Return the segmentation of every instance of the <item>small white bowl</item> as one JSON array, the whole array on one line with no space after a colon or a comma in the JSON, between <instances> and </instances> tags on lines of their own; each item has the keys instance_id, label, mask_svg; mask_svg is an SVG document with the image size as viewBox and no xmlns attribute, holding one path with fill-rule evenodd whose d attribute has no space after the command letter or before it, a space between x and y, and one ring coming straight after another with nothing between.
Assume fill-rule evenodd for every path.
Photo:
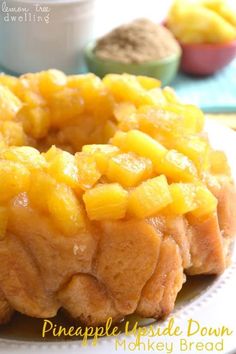
<instances>
[{"instance_id":1,"label":"small white bowl","mask_svg":"<svg viewBox=\"0 0 236 354\"><path fill-rule=\"evenodd\" d=\"M19 74L27 72L33 72L51 68L61 69L68 74L82 72L84 63L83 58L83 50L87 42L93 37L94 7L95 0L41 0L37 1L31 0L7 0L1 2L0 31L0 66L8 71Z\"/></svg>"}]
</instances>

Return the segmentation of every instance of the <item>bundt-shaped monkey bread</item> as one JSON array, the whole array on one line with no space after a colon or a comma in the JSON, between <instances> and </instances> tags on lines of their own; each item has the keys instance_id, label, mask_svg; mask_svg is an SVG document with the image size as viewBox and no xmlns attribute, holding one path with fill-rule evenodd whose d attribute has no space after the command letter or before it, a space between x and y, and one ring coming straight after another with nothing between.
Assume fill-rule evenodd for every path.
<instances>
[{"instance_id":1,"label":"bundt-shaped monkey bread","mask_svg":"<svg viewBox=\"0 0 236 354\"><path fill-rule=\"evenodd\" d=\"M92 74L67 76L56 69L33 74L27 74L18 78L0 75L0 318L0 324L9 321L14 311L35 317L52 317L63 307L72 317L90 325L102 324L111 316L115 322L132 313L145 317L161 318L173 310L176 298L185 280L185 274L218 274L223 272L228 264L230 247L236 228L236 195L227 160L223 152L214 150L210 145L204 129L204 114L194 106L181 104L170 88L160 89L160 82L151 78L127 75L108 75L102 80Z\"/></svg>"}]
</instances>

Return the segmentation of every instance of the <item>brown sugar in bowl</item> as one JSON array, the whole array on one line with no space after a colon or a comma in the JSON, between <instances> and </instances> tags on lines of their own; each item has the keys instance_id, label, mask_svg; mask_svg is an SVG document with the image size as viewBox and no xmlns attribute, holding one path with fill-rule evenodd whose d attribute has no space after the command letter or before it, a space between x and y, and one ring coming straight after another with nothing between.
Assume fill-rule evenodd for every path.
<instances>
[{"instance_id":1,"label":"brown sugar in bowl","mask_svg":"<svg viewBox=\"0 0 236 354\"><path fill-rule=\"evenodd\" d=\"M107 73L116 73L118 74L127 73L135 75L141 75L153 77L158 79L162 81L163 86L169 84L175 77L178 71L180 63L181 55L181 51L166 58L154 61L149 61L142 63L124 63L112 60L105 59L101 59L96 56L94 52L95 42L90 42L87 46L85 50L85 57L86 61L89 71L94 73L100 77L104 77Z\"/></svg>"}]
</instances>

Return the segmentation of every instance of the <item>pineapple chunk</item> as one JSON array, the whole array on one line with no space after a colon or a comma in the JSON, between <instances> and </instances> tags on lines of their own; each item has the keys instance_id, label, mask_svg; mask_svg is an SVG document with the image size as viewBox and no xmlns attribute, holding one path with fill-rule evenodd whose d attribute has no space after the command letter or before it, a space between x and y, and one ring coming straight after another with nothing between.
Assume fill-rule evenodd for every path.
<instances>
[{"instance_id":1,"label":"pineapple chunk","mask_svg":"<svg viewBox=\"0 0 236 354\"><path fill-rule=\"evenodd\" d=\"M132 114L122 121L120 121L118 125L118 129L123 131L126 132L132 130L141 128L136 114Z\"/></svg>"},{"instance_id":2,"label":"pineapple chunk","mask_svg":"<svg viewBox=\"0 0 236 354\"><path fill-rule=\"evenodd\" d=\"M113 113L114 99L111 93L101 79L93 74L87 74L83 75L73 75L68 77L68 85L69 87L78 89L84 101L87 113L91 114L101 122L105 120L109 119L113 117Z\"/></svg>"},{"instance_id":3,"label":"pineapple chunk","mask_svg":"<svg viewBox=\"0 0 236 354\"><path fill-rule=\"evenodd\" d=\"M156 81L155 84L153 79L146 77L139 77L125 73L121 75L113 74L109 74L104 77L103 82L109 89L112 93L114 97L117 102L128 102L132 103L136 106L146 105L150 104L155 105L166 103L166 101L161 89L160 88L160 82ZM149 89L146 88L149 87Z\"/></svg>"},{"instance_id":4,"label":"pineapple chunk","mask_svg":"<svg viewBox=\"0 0 236 354\"><path fill-rule=\"evenodd\" d=\"M160 88L161 86L161 81L151 77L143 76L137 76L137 80L142 87L146 90L152 90L150 89Z\"/></svg>"},{"instance_id":5,"label":"pineapple chunk","mask_svg":"<svg viewBox=\"0 0 236 354\"><path fill-rule=\"evenodd\" d=\"M39 73L38 72L39 83L39 87L41 94L45 97L50 97L50 96L64 88L67 83L67 76L61 71L55 69L51 69L47 71L43 71Z\"/></svg>"},{"instance_id":6,"label":"pineapple chunk","mask_svg":"<svg viewBox=\"0 0 236 354\"><path fill-rule=\"evenodd\" d=\"M62 150L58 148L54 145L52 145L49 150L45 151L47 152L42 153L42 155L49 164Z\"/></svg>"},{"instance_id":7,"label":"pineapple chunk","mask_svg":"<svg viewBox=\"0 0 236 354\"><path fill-rule=\"evenodd\" d=\"M183 118L178 116L175 112L167 112L159 107L147 106L142 106L138 111L136 115L136 119L138 120L139 128L144 132L160 141L164 139L166 148L167 146L169 149L175 140L176 135L180 135L187 132L185 129L183 122Z\"/></svg>"},{"instance_id":8,"label":"pineapple chunk","mask_svg":"<svg viewBox=\"0 0 236 354\"><path fill-rule=\"evenodd\" d=\"M6 144L9 146L21 146L25 144L26 144L26 136L23 129L22 125L17 122L11 121L3 121L1 122L0 123L0 131Z\"/></svg>"},{"instance_id":9,"label":"pineapple chunk","mask_svg":"<svg viewBox=\"0 0 236 354\"><path fill-rule=\"evenodd\" d=\"M223 179L222 181L222 177L219 178L219 175L213 175L208 171L204 171L202 174L202 182L211 190L217 191L216 192L221 190L222 186L222 184L223 180L225 181L229 178L227 176L223 176Z\"/></svg>"},{"instance_id":10,"label":"pineapple chunk","mask_svg":"<svg viewBox=\"0 0 236 354\"><path fill-rule=\"evenodd\" d=\"M22 103L21 102L6 86L0 85L0 119L3 120L9 120L13 119L22 107Z\"/></svg>"},{"instance_id":11,"label":"pineapple chunk","mask_svg":"<svg viewBox=\"0 0 236 354\"><path fill-rule=\"evenodd\" d=\"M19 162L31 170L34 169L44 168L46 166L46 162L44 157L39 153L39 151L32 147L26 146L21 146L19 147L10 147L1 151L0 154L0 158L16 162Z\"/></svg>"},{"instance_id":12,"label":"pineapple chunk","mask_svg":"<svg viewBox=\"0 0 236 354\"><path fill-rule=\"evenodd\" d=\"M216 212L217 208L217 203L218 203L217 199L209 190L206 186L198 184L196 187L195 201L197 206L190 214L194 216L194 217L201 218L206 216L214 212Z\"/></svg>"},{"instance_id":13,"label":"pineapple chunk","mask_svg":"<svg viewBox=\"0 0 236 354\"><path fill-rule=\"evenodd\" d=\"M113 220L120 219L124 217L126 213L128 200L128 192L124 189L117 183L111 184L101 184L89 190L84 193L83 198L88 216L92 220Z\"/></svg>"},{"instance_id":14,"label":"pineapple chunk","mask_svg":"<svg viewBox=\"0 0 236 354\"><path fill-rule=\"evenodd\" d=\"M181 136L173 142L175 149L187 156L189 159L193 161L199 172L202 172L208 166L209 156L209 145L206 140L200 137L196 136L190 136L192 135L183 137L181 137Z\"/></svg>"},{"instance_id":15,"label":"pineapple chunk","mask_svg":"<svg viewBox=\"0 0 236 354\"><path fill-rule=\"evenodd\" d=\"M122 102L118 104L117 104L114 109L114 115L118 123L118 128L123 131L128 131L133 129L137 129L139 128L139 124L135 112L136 114L136 109L135 105L129 102Z\"/></svg>"},{"instance_id":16,"label":"pineapple chunk","mask_svg":"<svg viewBox=\"0 0 236 354\"><path fill-rule=\"evenodd\" d=\"M8 145L6 143L4 139L2 134L1 133L0 131L0 150L7 148Z\"/></svg>"},{"instance_id":17,"label":"pineapple chunk","mask_svg":"<svg viewBox=\"0 0 236 354\"><path fill-rule=\"evenodd\" d=\"M0 160L0 202L6 202L15 196L22 192L27 192L29 188L30 180L30 172L23 164L11 161L4 160Z\"/></svg>"},{"instance_id":18,"label":"pineapple chunk","mask_svg":"<svg viewBox=\"0 0 236 354\"><path fill-rule=\"evenodd\" d=\"M23 96L25 90L29 90L34 92L38 92L39 90L39 77L38 73L28 73L21 75L19 78L17 94L18 96L22 97L22 94Z\"/></svg>"},{"instance_id":19,"label":"pineapple chunk","mask_svg":"<svg viewBox=\"0 0 236 354\"><path fill-rule=\"evenodd\" d=\"M92 154L101 153L110 156L114 156L114 154L119 153L119 149L117 147L110 144L90 144L88 145L84 145L82 149L82 152Z\"/></svg>"},{"instance_id":20,"label":"pineapple chunk","mask_svg":"<svg viewBox=\"0 0 236 354\"><path fill-rule=\"evenodd\" d=\"M182 154L174 150L169 150L158 162L156 166L156 171L160 174L165 174L171 181L176 182L193 182L197 180L198 174L197 175L197 170L193 163L189 158Z\"/></svg>"},{"instance_id":21,"label":"pineapple chunk","mask_svg":"<svg viewBox=\"0 0 236 354\"><path fill-rule=\"evenodd\" d=\"M134 104L127 102L122 102L118 104L117 104L114 109L114 115L118 122L121 122L129 118L132 114L136 112L136 108Z\"/></svg>"},{"instance_id":22,"label":"pineapple chunk","mask_svg":"<svg viewBox=\"0 0 236 354\"><path fill-rule=\"evenodd\" d=\"M11 91L15 94L16 94L19 82L17 77L12 76L1 73L0 76L0 84L7 87Z\"/></svg>"},{"instance_id":23,"label":"pineapple chunk","mask_svg":"<svg viewBox=\"0 0 236 354\"><path fill-rule=\"evenodd\" d=\"M114 97L117 102L122 102L127 101L132 103L135 105L139 104L141 96L145 92L135 76L127 74L117 75L119 74L108 74L103 78L103 82L108 89L110 90Z\"/></svg>"},{"instance_id":24,"label":"pineapple chunk","mask_svg":"<svg viewBox=\"0 0 236 354\"><path fill-rule=\"evenodd\" d=\"M121 148L124 144L124 143L127 133L126 133L122 131L117 131L115 135L110 139L110 143Z\"/></svg>"},{"instance_id":25,"label":"pineapple chunk","mask_svg":"<svg viewBox=\"0 0 236 354\"><path fill-rule=\"evenodd\" d=\"M83 113L84 109L84 102L80 92L76 89L65 87L65 88L55 93L52 97L50 102L51 114L51 118L52 126L59 128L68 125L68 121L76 117L76 118Z\"/></svg>"},{"instance_id":26,"label":"pineapple chunk","mask_svg":"<svg viewBox=\"0 0 236 354\"><path fill-rule=\"evenodd\" d=\"M137 117L135 104L128 102L121 102L115 106L114 113L114 115L118 123L118 128L123 131L128 131L134 129L138 129L139 127L139 123Z\"/></svg>"},{"instance_id":27,"label":"pineapple chunk","mask_svg":"<svg viewBox=\"0 0 236 354\"><path fill-rule=\"evenodd\" d=\"M120 152L119 148L110 144L91 144L89 145L84 145L82 149L82 151L86 154L90 154L95 158L97 166L99 170L103 175L107 169L109 158L110 158L116 155Z\"/></svg>"},{"instance_id":28,"label":"pineapple chunk","mask_svg":"<svg viewBox=\"0 0 236 354\"><path fill-rule=\"evenodd\" d=\"M56 180L54 179L48 174L42 171L33 171L31 175L31 182L29 190L29 196L30 200L34 206L36 206L39 210L47 213L48 211L47 200L48 196L51 191L52 190L56 188Z\"/></svg>"},{"instance_id":29,"label":"pineapple chunk","mask_svg":"<svg viewBox=\"0 0 236 354\"><path fill-rule=\"evenodd\" d=\"M213 175L221 174L225 174L229 176L230 174L230 168L228 163L227 158L224 152L215 150L210 152L210 169Z\"/></svg>"},{"instance_id":30,"label":"pineapple chunk","mask_svg":"<svg viewBox=\"0 0 236 354\"><path fill-rule=\"evenodd\" d=\"M172 213L182 215L187 213L195 209L197 205L195 199L196 190L196 186L195 184L187 183L174 183L170 185L170 191L172 198L172 203L167 207Z\"/></svg>"},{"instance_id":31,"label":"pineapple chunk","mask_svg":"<svg viewBox=\"0 0 236 354\"><path fill-rule=\"evenodd\" d=\"M201 132L204 126L205 120L203 112L198 108L196 106L184 104L169 104L163 107L165 111L170 112L176 113L180 117L183 119L183 128L188 131L188 132L193 134Z\"/></svg>"},{"instance_id":32,"label":"pineapple chunk","mask_svg":"<svg viewBox=\"0 0 236 354\"><path fill-rule=\"evenodd\" d=\"M65 151L58 149L57 148L58 152L52 159L49 163L48 168L48 172L54 179L60 183L64 183L73 188L79 187L78 186L79 182L78 175L78 168L76 164L76 160L74 156L71 154Z\"/></svg>"},{"instance_id":33,"label":"pineapple chunk","mask_svg":"<svg viewBox=\"0 0 236 354\"><path fill-rule=\"evenodd\" d=\"M8 220L8 209L5 207L0 206L0 240L3 240L5 237L7 228Z\"/></svg>"},{"instance_id":34,"label":"pineapple chunk","mask_svg":"<svg viewBox=\"0 0 236 354\"><path fill-rule=\"evenodd\" d=\"M163 175L145 181L131 191L129 195L128 209L128 213L133 216L140 218L144 218L156 215L159 211L163 209L172 202L172 199L166 177Z\"/></svg>"},{"instance_id":35,"label":"pineapple chunk","mask_svg":"<svg viewBox=\"0 0 236 354\"><path fill-rule=\"evenodd\" d=\"M152 163L149 159L137 156L133 153L124 153L113 157L109 161L107 170L106 175L111 182L117 182L126 187L131 187L135 186L147 178L151 177L152 171Z\"/></svg>"},{"instance_id":36,"label":"pineapple chunk","mask_svg":"<svg viewBox=\"0 0 236 354\"><path fill-rule=\"evenodd\" d=\"M107 141L114 136L118 129L117 125L113 122L114 121L109 120L105 123L104 128L103 134L104 136L104 140Z\"/></svg>"},{"instance_id":37,"label":"pineapple chunk","mask_svg":"<svg viewBox=\"0 0 236 354\"><path fill-rule=\"evenodd\" d=\"M81 228L85 228L85 223L83 210L82 206L79 202L71 189L67 186L63 184L58 184L57 187L51 190L48 197L48 209L55 223L55 224L62 233L67 236L73 236L77 234Z\"/></svg>"},{"instance_id":38,"label":"pineapple chunk","mask_svg":"<svg viewBox=\"0 0 236 354\"><path fill-rule=\"evenodd\" d=\"M46 106L46 100L38 93L28 90L23 90L21 93L21 100L26 104L27 108L35 108L41 106Z\"/></svg>"},{"instance_id":39,"label":"pineapple chunk","mask_svg":"<svg viewBox=\"0 0 236 354\"><path fill-rule=\"evenodd\" d=\"M34 138L37 139L43 138L47 136L50 126L50 113L48 108L39 106L32 108L24 107L21 111L19 115L20 120L23 122L23 125L25 132Z\"/></svg>"},{"instance_id":40,"label":"pineapple chunk","mask_svg":"<svg viewBox=\"0 0 236 354\"><path fill-rule=\"evenodd\" d=\"M146 134L140 131L136 130L132 130L128 132L121 134L118 131L118 137L117 139L116 134L112 140L112 143L119 146L124 152L133 152L141 156L148 158L152 161L155 166L158 164L159 159L163 157L167 151L167 149L152 138Z\"/></svg>"},{"instance_id":41,"label":"pineapple chunk","mask_svg":"<svg viewBox=\"0 0 236 354\"><path fill-rule=\"evenodd\" d=\"M182 107L179 105L181 109L173 109L173 105L165 105L162 107L155 107L152 105L150 106L143 106L139 108L136 115L139 125L140 129L146 133L154 137L158 136L158 135L166 137L168 141L167 147L171 147L176 140L176 137L181 136L184 134L192 134L196 132L196 117L192 118L181 113Z\"/></svg>"},{"instance_id":42,"label":"pineapple chunk","mask_svg":"<svg viewBox=\"0 0 236 354\"><path fill-rule=\"evenodd\" d=\"M164 87L162 91L168 103L173 103L177 104L178 103L178 99L176 95L174 90L170 87L166 86L167 87Z\"/></svg>"},{"instance_id":43,"label":"pineapple chunk","mask_svg":"<svg viewBox=\"0 0 236 354\"><path fill-rule=\"evenodd\" d=\"M144 91L141 96L139 100L139 106L143 106L148 105L159 107L165 105L167 102L165 97L163 93L161 88L154 88L148 91Z\"/></svg>"},{"instance_id":44,"label":"pineapple chunk","mask_svg":"<svg viewBox=\"0 0 236 354\"><path fill-rule=\"evenodd\" d=\"M78 167L78 179L79 187L84 190L85 190L92 187L100 179L101 175L101 174L97 166L95 157L89 154L87 154L83 152L80 152L75 154L77 169Z\"/></svg>"}]
</instances>

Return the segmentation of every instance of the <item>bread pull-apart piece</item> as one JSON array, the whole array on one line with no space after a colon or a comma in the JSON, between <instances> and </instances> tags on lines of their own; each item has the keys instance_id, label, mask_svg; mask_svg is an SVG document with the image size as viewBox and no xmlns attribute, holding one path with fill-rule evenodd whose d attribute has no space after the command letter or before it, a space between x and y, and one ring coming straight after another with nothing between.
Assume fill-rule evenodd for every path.
<instances>
[{"instance_id":1,"label":"bread pull-apart piece","mask_svg":"<svg viewBox=\"0 0 236 354\"><path fill-rule=\"evenodd\" d=\"M94 276L87 274L78 274L73 276L71 280L63 289L59 291L58 298L62 306L69 314L73 319L82 321L84 323L90 325L97 325L105 323L110 316L113 320L115 322L123 318L123 315L116 310L114 303L112 299L109 295L107 291L105 286L100 283Z\"/></svg>"},{"instance_id":2,"label":"bread pull-apart piece","mask_svg":"<svg viewBox=\"0 0 236 354\"><path fill-rule=\"evenodd\" d=\"M225 269L226 265L225 261L225 257L223 245L223 239L219 227L218 218L216 213L205 220L201 221L192 222L188 229L188 235L190 243L190 249L192 262L192 266L187 269L187 273L192 275L195 274L218 274L222 273Z\"/></svg>"},{"instance_id":3,"label":"bread pull-apart piece","mask_svg":"<svg viewBox=\"0 0 236 354\"><path fill-rule=\"evenodd\" d=\"M8 322L11 318L14 312L14 310L10 305L8 301L6 299L4 295L0 289L0 324L4 324Z\"/></svg>"},{"instance_id":4,"label":"bread pull-apart piece","mask_svg":"<svg viewBox=\"0 0 236 354\"><path fill-rule=\"evenodd\" d=\"M154 272L151 278L147 282L143 288L140 300L137 309L138 314L144 317L150 317L159 318L168 315L173 310L176 298L185 280L185 276L183 272L182 260L179 248L175 241L171 238L165 238L161 245L159 258Z\"/></svg>"},{"instance_id":5,"label":"bread pull-apart piece","mask_svg":"<svg viewBox=\"0 0 236 354\"><path fill-rule=\"evenodd\" d=\"M140 298L142 290L145 284L152 275L155 269L158 260L161 242L161 236L155 229L144 220L128 220L130 221L110 222L104 222L102 226L103 232L99 245L96 259L95 270L97 277L107 288L114 300L115 305L118 311L126 315L133 313L136 308Z\"/></svg>"},{"instance_id":6,"label":"bread pull-apart piece","mask_svg":"<svg viewBox=\"0 0 236 354\"><path fill-rule=\"evenodd\" d=\"M236 201L236 189L232 182L227 182L223 183L219 191L215 193L218 200L218 206L217 210L219 223L220 228L223 235L226 238L230 237L231 239L236 233L236 207L235 209Z\"/></svg>"}]
</instances>

